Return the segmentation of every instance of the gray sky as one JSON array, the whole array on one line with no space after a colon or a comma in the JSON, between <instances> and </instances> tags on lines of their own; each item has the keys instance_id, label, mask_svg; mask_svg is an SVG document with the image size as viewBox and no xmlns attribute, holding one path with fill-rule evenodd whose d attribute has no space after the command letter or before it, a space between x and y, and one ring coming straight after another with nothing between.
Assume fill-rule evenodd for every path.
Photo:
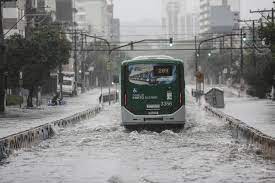
<instances>
[{"instance_id":1,"label":"gray sky","mask_svg":"<svg viewBox=\"0 0 275 183\"><path fill-rule=\"evenodd\" d=\"M145 19L155 19L155 20L160 22L161 8L161 0L114 0L115 10L115 17L116 17L120 18L122 23L125 22L131 22L140 20ZM271 8L273 0L241 0L242 12L243 17L247 18L252 16L249 14L249 10L252 9L254 10L260 8L258 9L267 8Z\"/></svg>"}]
</instances>

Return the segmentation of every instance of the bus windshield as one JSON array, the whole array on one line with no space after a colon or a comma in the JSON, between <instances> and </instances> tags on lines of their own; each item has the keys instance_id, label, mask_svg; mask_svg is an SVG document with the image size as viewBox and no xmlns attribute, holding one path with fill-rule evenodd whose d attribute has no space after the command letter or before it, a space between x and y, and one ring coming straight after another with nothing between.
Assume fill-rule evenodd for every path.
<instances>
[{"instance_id":1,"label":"bus windshield","mask_svg":"<svg viewBox=\"0 0 275 183\"><path fill-rule=\"evenodd\" d=\"M128 66L128 76L129 82L134 84L141 85L165 85L174 83L176 79L176 67L175 65L167 64L132 64Z\"/></svg>"}]
</instances>

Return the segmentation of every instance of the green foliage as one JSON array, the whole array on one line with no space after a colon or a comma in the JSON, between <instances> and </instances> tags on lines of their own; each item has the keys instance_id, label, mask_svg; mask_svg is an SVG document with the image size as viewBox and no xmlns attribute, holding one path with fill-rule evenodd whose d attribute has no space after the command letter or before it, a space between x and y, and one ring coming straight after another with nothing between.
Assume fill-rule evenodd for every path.
<instances>
[{"instance_id":1,"label":"green foliage","mask_svg":"<svg viewBox=\"0 0 275 183\"><path fill-rule=\"evenodd\" d=\"M267 22L265 26L261 26L259 30L259 37L264 40L266 45L274 45L275 43L275 28L274 24L269 22L268 24Z\"/></svg>"},{"instance_id":2,"label":"green foliage","mask_svg":"<svg viewBox=\"0 0 275 183\"><path fill-rule=\"evenodd\" d=\"M40 61L38 62L42 63L46 63L50 69L54 69L60 64L67 64L70 57L70 50L71 46L70 42L66 39L65 34L61 34L61 28L57 25L45 25L47 26L42 26L35 29L33 33L32 40L31 40L34 47L38 53L37 57Z\"/></svg>"},{"instance_id":3,"label":"green foliage","mask_svg":"<svg viewBox=\"0 0 275 183\"><path fill-rule=\"evenodd\" d=\"M211 53L213 54L209 57L207 52L202 51L201 53L199 66L200 65L201 67L203 72L204 72L206 79L212 79L215 81L213 82L218 82L219 76L223 71L225 69L227 69L229 72L231 65L231 60L230 51L225 51L222 53ZM234 68L237 70L235 71L238 72L238 68ZM233 68L235 67L231 67ZM235 60L236 62L236 59Z\"/></svg>"},{"instance_id":4,"label":"green foliage","mask_svg":"<svg viewBox=\"0 0 275 183\"><path fill-rule=\"evenodd\" d=\"M265 55L266 56L257 56L257 58L256 58L258 62L256 68L251 62L252 59L249 59L244 68L244 78L249 87L247 93L252 96L261 98L265 98L267 93L270 93L271 89L272 81L273 70L275 70L275 64L273 63L272 62L270 57Z\"/></svg>"},{"instance_id":5,"label":"green foliage","mask_svg":"<svg viewBox=\"0 0 275 183\"><path fill-rule=\"evenodd\" d=\"M23 102L23 98L21 96L9 95L7 97L7 106L18 105L22 104Z\"/></svg>"},{"instance_id":6,"label":"green foliage","mask_svg":"<svg viewBox=\"0 0 275 183\"><path fill-rule=\"evenodd\" d=\"M14 88L18 87L19 82L19 72L22 68L22 66L26 64L28 59L26 55L26 51L28 51L24 48L28 48L27 41L20 35L14 35L7 39L8 50L7 55L7 68L9 76L8 79L8 87L10 88Z\"/></svg>"},{"instance_id":7,"label":"green foliage","mask_svg":"<svg viewBox=\"0 0 275 183\"><path fill-rule=\"evenodd\" d=\"M64 34L60 34L61 28L57 26L53 25L48 25L46 26L39 27L33 30L32 37L28 40L19 35L10 36L7 40L8 49L7 58L7 64L9 76L9 88L14 88L18 87L19 73L21 71L23 72L24 88L33 90L35 87L43 85L43 81L47 80L51 70L56 68L60 64L67 64L70 57L70 42L66 38Z\"/></svg>"},{"instance_id":8,"label":"green foliage","mask_svg":"<svg viewBox=\"0 0 275 183\"><path fill-rule=\"evenodd\" d=\"M93 66L94 68L93 77L98 77L99 81L102 85L106 85L107 84L108 74L107 68L108 56L108 52L106 51L96 51L94 52L88 52L88 54L86 58L86 62L88 66ZM125 60L129 58L125 52L115 51L111 53L112 70L112 74L117 75L119 75L120 63ZM89 45L90 49L101 50L108 50L106 43L101 41L97 41L96 44L92 43Z\"/></svg>"}]
</instances>

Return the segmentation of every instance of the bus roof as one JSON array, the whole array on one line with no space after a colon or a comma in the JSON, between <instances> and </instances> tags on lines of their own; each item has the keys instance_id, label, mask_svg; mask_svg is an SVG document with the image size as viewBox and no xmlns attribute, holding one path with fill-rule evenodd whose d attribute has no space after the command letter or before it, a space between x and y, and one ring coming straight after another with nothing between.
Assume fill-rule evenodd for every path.
<instances>
[{"instance_id":1,"label":"bus roof","mask_svg":"<svg viewBox=\"0 0 275 183\"><path fill-rule=\"evenodd\" d=\"M138 60L153 59L175 59L173 57L164 55L153 55L151 56L139 56L134 58L133 60Z\"/></svg>"},{"instance_id":2,"label":"bus roof","mask_svg":"<svg viewBox=\"0 0 275 183\"><path fill-rule=\"evenodd\" d=\"M131 62L144 61L149 61L153 60L157 61L155 60L164 61L180 62L184 62L182 60L176 59L170 56L161 55L157 55L155 56L140 56L136 57L131 60L127 60L122 62L122 64L126 64Z\"/></svg>"}]
</instances>

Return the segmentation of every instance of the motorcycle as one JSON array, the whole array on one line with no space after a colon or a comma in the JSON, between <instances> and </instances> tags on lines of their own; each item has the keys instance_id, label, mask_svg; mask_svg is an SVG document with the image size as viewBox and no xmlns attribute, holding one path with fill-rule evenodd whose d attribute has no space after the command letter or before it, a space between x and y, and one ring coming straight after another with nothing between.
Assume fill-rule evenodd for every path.
<instances>
[{"instance_id":1,"label":"motorcycle","mask_svg":"<svg viewBox=\"0 0 275 183\"><path fill-rule=\"evenodd\" d=\"M62 99L58 98L55 100L52 99L48 101L48 106L55 106L60 105L64 105L67 103Z\"/></svg>"}]
</instances>

